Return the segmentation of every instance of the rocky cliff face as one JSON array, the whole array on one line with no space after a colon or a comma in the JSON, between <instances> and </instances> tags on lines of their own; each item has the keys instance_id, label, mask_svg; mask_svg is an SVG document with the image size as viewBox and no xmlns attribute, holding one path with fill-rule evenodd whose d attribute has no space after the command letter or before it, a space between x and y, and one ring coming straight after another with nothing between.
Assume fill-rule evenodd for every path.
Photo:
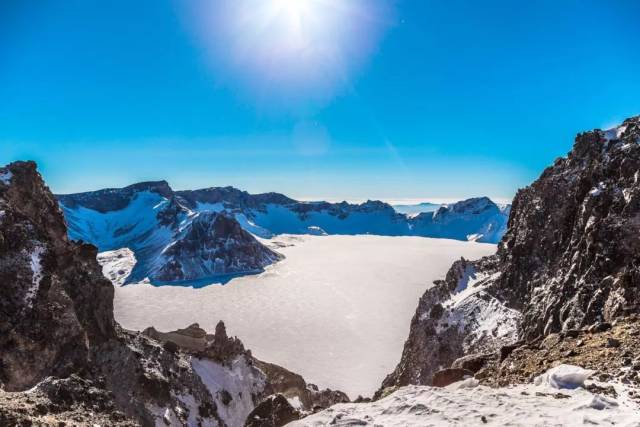
<instances>
[{"instance_id":1,"label":"rocky cliff face","mask_svg":"<svg viewBox=\"0 0 640 427\"><path fill-rule=\"evenodd\" d=\"M578 135L573 148L566 158L559 158L530 186L518 192L512 206L507 232L499 245L497 254L475 262L460 261L453 266L445 279L426 291L419 303L399 365L383 382L383 387L411 384L431 384L435 371L450 366L457 358L474 354L489 354L501 349L506 354L519 343L558 332L578 329L640 311L640 182L640 117L625 120L621 126L607 131L596 130Z\"/></svg>"},{"instance_id":2,"label":"rocky cliff face","mask_svg":"<svg viewBox=\"0 0 640 427\"><path fill-rule=\"evenodd\" d=\"M34 385L47 375L64 376L90 366L93 349L114 338L116 333L113 317L113 287L102 275L95 262L96 250L93 246L72 244L67 238L64 220L55 200L37 173L34 162L16 162L0 170L0 284L0 346L2 350L0 368L0 384L4 390L23 390Z\"/></svg>"}]
</instances>

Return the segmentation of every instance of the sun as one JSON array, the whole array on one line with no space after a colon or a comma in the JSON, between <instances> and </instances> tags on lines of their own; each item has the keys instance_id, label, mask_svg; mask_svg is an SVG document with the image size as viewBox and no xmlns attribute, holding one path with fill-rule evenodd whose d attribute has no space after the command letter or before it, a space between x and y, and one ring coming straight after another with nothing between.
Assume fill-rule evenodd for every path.
<instances>
[{"instance_id":1,"label":"sun","mask_svg":"<svg viewBox=\"0 0 640 427\"><path fill-rule=\"evenodd\" d=\"M200 37L214 54L211 59L220 72L219 65L225 65L225 71L232 73L232 78L242 82L262 94L270 92L332 95L371 52L382 31L381 6L386 0L375 2L365 0L219 0L211 3L208 10L196 12L199 21Z\"/></svg>"}]
</instances>

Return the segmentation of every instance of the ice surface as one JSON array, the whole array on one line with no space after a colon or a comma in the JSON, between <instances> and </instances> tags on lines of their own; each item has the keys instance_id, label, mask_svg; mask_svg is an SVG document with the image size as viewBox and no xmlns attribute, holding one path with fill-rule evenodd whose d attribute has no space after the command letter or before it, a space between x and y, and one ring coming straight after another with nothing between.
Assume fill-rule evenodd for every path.
<instances>
[{"instance_id":1,"label":"ice surface","mask_svg":"<svg viewBox=\"0 0 640 427\"><path fill-rule=\"evenodd\" d=\"M319 386L343 390L354 398L359 394L371 396L383 379L398 363L419 298L434 280L443 278L452 263L461 257L476 259L495 252L495 245L415 237L351 236L282 236L265 242L277 246L287 259L270 267L260 275L235 278L223 286L215 285L196 289L176 286L154 287L146 283L115 288L115 317L125 328L141 330L152 325L161 330L173 330L197 322L208 331L213 331L218 320L224 320L230 334L239 336L258 358L281 365L304 376L306 380Z\"/></svg>"}]
</instances>

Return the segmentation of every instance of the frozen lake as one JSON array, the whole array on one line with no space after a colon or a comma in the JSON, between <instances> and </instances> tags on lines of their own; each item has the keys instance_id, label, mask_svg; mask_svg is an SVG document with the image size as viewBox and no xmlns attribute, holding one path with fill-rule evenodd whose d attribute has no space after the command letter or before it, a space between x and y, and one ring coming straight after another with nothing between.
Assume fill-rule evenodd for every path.
<instances>
[{"instance_id":1,"label":"frozen lake","mask_svg":"<svg viewBox=\"0 0 640 427\"><path fill-rule=\"evenodd\" d=\"M224 285L214 285L198 288L171 286L156 287L146 284L135 284L115 288L115 317L125 328L139 330L152 326L165 331L184 327L195 322L211 332L220 319L224 320L229 334L238 336L257 358L277 364L302 375L306 380L319 386L342 390L354 398L358 395L371 396L386 375L392 371L399 360L419 298L435 279L442 278L454 260L462 257L476 259L495 252L495 245L415 237L364 236L280 236L267 243L290 245L276 249L286 255L286 259L259 275L235 278Z\"/></svg>"}]
</instances>

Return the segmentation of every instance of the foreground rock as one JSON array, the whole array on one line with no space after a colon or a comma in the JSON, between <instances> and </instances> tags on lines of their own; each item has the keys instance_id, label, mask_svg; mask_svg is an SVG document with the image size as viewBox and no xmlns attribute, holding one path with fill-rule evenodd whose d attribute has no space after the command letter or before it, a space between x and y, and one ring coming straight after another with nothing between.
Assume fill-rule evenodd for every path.
<instances>
[{"instance_id":1,"label":"foreground rock","mask_svg":"<svg viewBox=\"0 0 640 427\"><path fill-rule=\"evenodd\" d=\"M143 334L163 343L164 348L175 352L180 351L200 359L212 360L223 365L229 365L236 358L243 357L249 365L258 369L262 384L262 395L271 395L255 408L258 418L252 421L253 425L258 425L258 419L262 419L268 414L267 418L275 420L290 417L279 413L295 414L299 417L324 409L338 403L349 402L349 398L345 393L328 389L320 390L315 385L306 383L303 377L277 365L261 361L254 357L237 338L227 336L226 329L223 322L219 322L214 334L209 334L195 323L186 328L170 332L160 332L152 328L147 328ZM281 398L287 400L287 405L282 404Z\"/></svg>"},{"instance_id":2,"label":"foreground rock","mask_svg":"<svg viewBox=\"0 0 640 427\"><path fill-rule=\"evenodd\" d=\"M607 393L616 397L622 393L627 393L624 398L640 404L640 316L633 315L616 321L605 330L598 330L599 323L595 327L550 334L543 338L515 347L506 355L496 354L486 360L474 376L484 384L495 386L528 382L551 367L561 364L579 365L594 372L594 377L602 382L614 384L599 392ZM617 389L619 385L624 385L624 390Z\"/></svg>"},{"instance_id":3,"label":"foreground rock","mask_svg":"<svg viewBox=\"0 0 640 427\"><path fill-rule=\"evenodd\" d=\"M480 385L477 380L471 379L455 383L443 388L424 386L406 386L383 398L374 402L358 404L353 403L336 405L326 410L288 425L294 427L351 426L419 427L440 426L541 426L545 425L564 426L586 425L635 426L640 422L640 415L637 410L622 399L602 394L597 381L588 380L592 373L577 366L563 365L547 371L536 379L533 384L522 384L496 388Z\"/></svg>"},{"instance_id":4,"label":"foreground rock","mask_svg":"<svg viewBox=\"0 0 640 427\"><path fill-rule=\"evenodd\" d=\"M432 384L434 374L439 370L449 367L458 359L467 356L457 365L478 368L493 353L502 362L524 345L557 334L573 334L580 328L604 329L599 325L640 312L640 184L640 117L625 121L620 127L606 131L597 130L578 135L573 148L566 158L558 159L530 186L518 192L512 206L507 232L501 242L496 255L474 262L462 260L454 264L444 280L436 283L421 297L399 365L384 381L378 396L385 394L384 389L411 384ZM618 365L624 353L604 354L597 352L601 364L609 363L611 355L618 358L610 363ZM524 381L545 365L530 372L524 370L506 380ZM531 354L526 359L543 361L544 357ZM610 341L607 349L617 348L616 341ZM549 349L530 347L546 354Z\"/></svg>"}]
</instances>

